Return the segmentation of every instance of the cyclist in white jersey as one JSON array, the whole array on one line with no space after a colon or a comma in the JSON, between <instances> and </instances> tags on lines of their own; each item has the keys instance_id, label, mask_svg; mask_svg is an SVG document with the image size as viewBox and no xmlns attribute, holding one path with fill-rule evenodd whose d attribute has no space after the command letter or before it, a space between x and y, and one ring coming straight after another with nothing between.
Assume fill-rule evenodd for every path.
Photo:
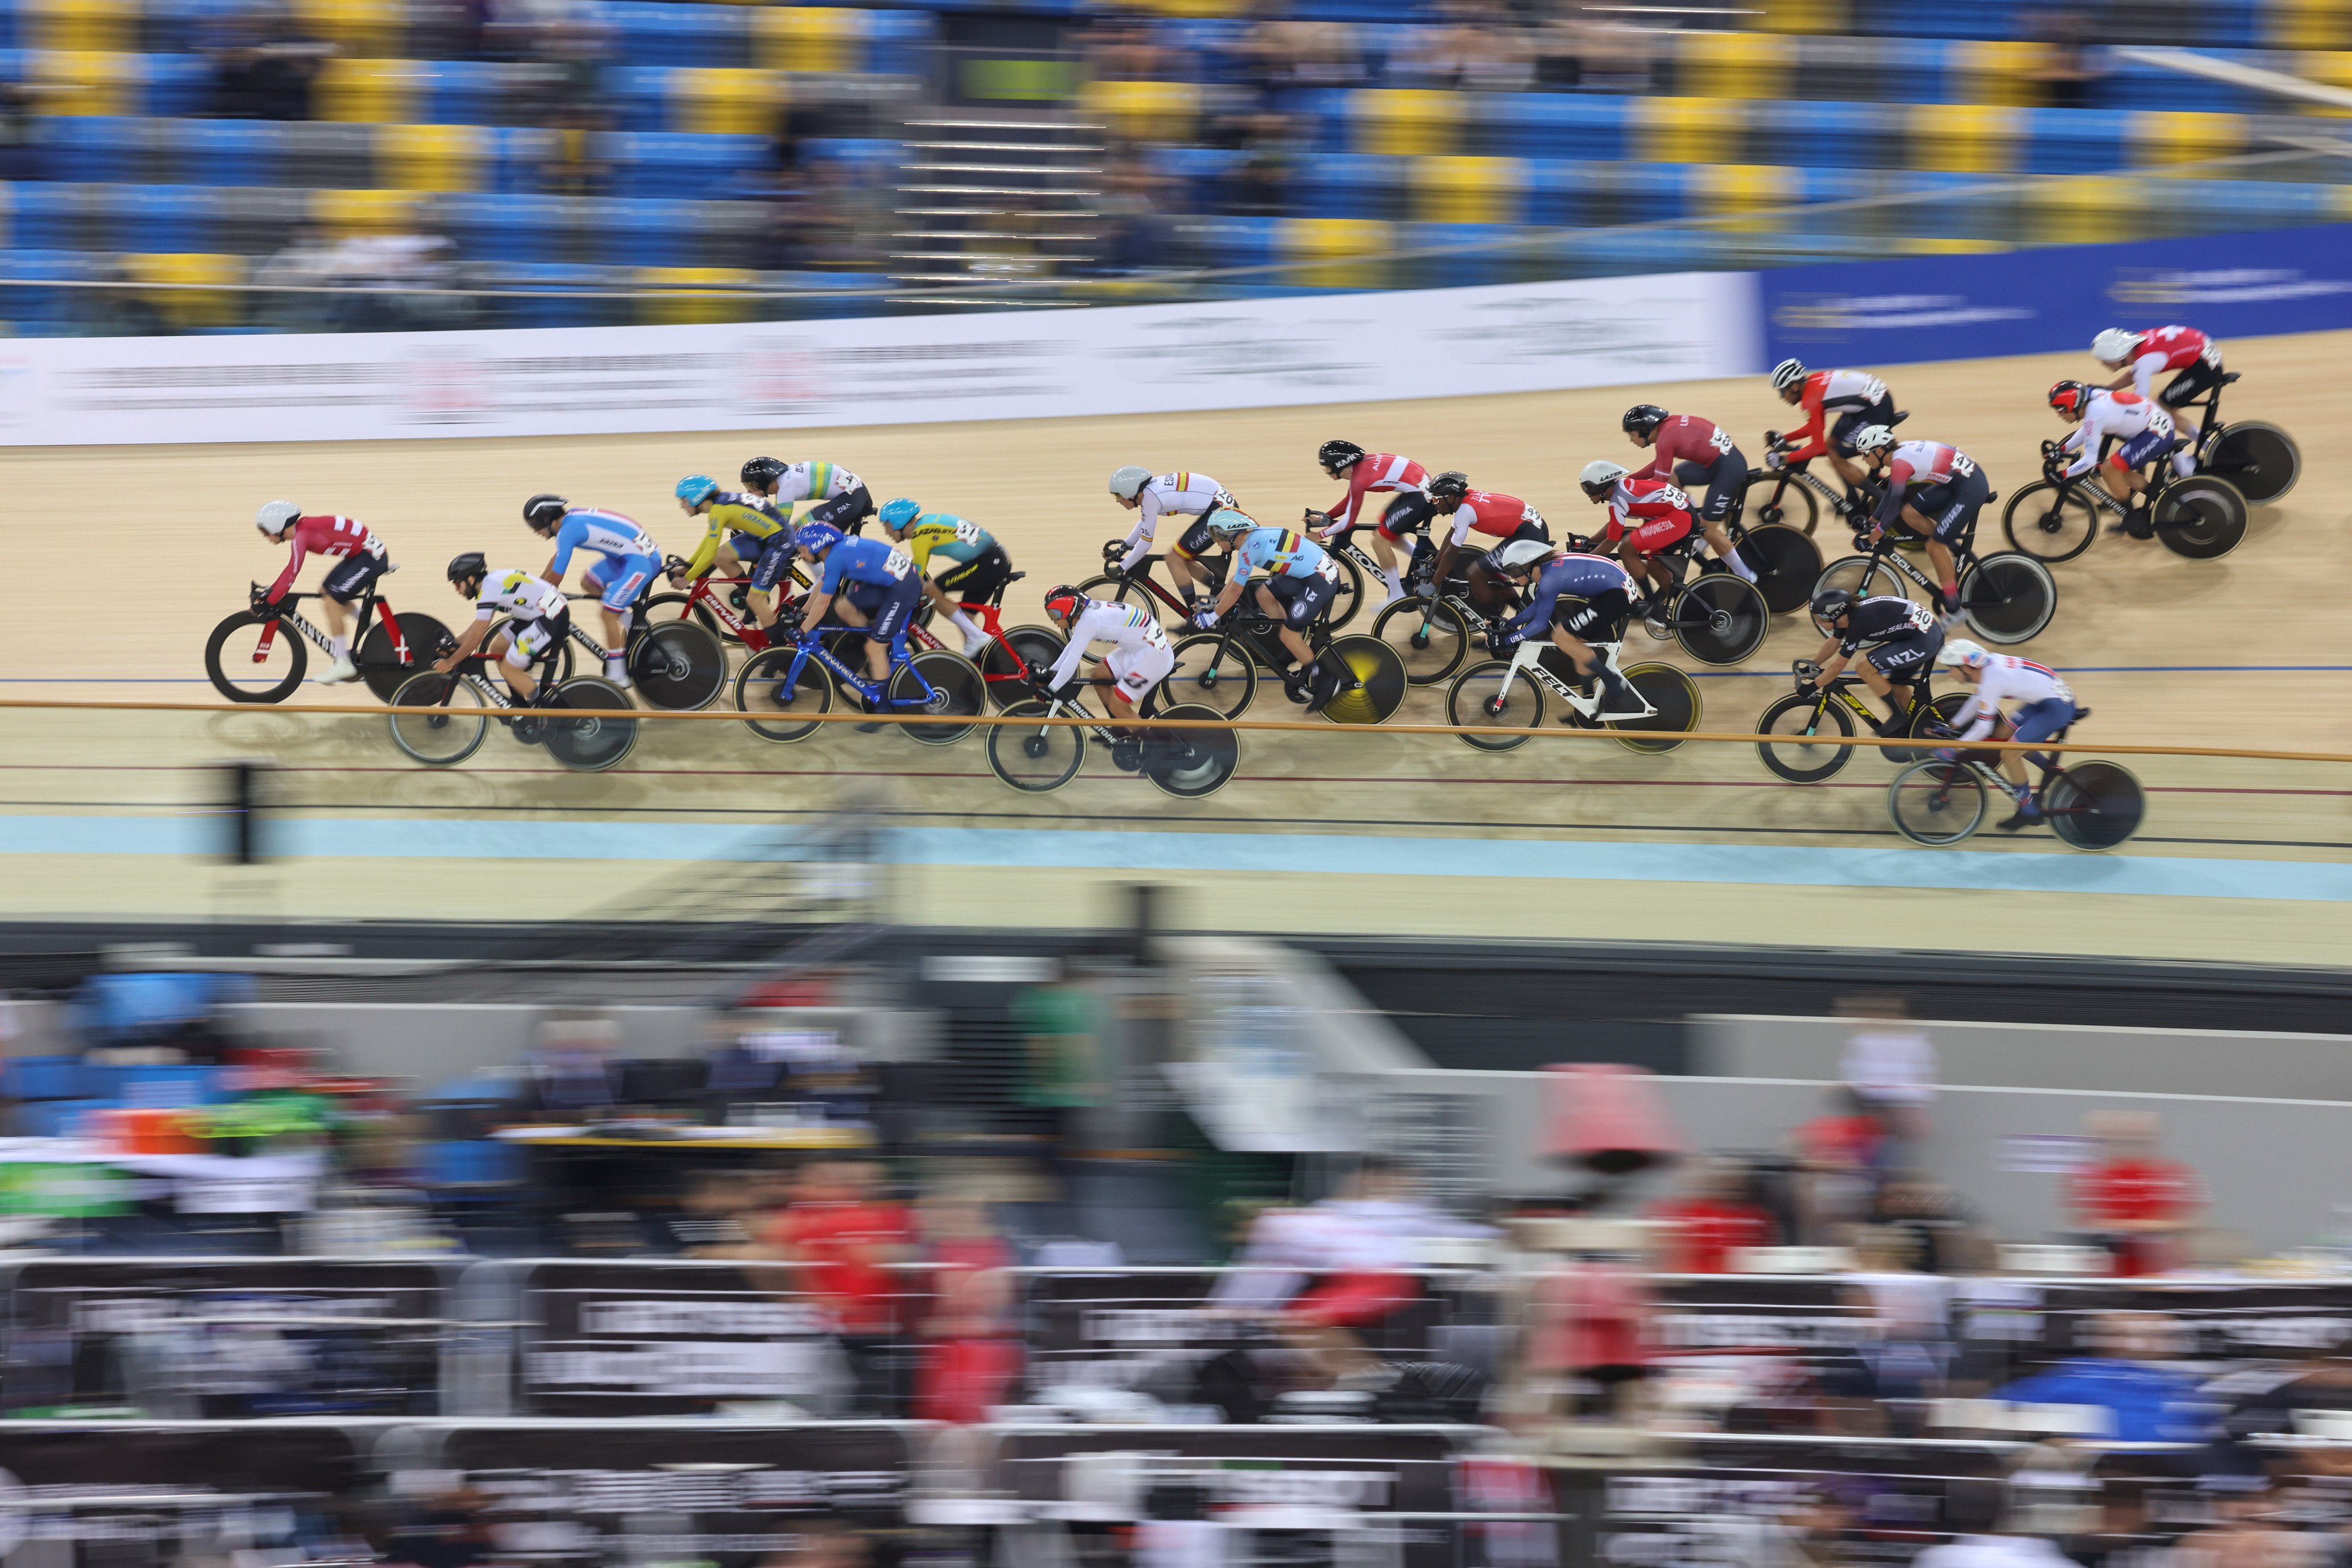
<instances>
[{"instance_id":1,"label":"cyclist in white jersey","mask_svg":"<svg viewBox=\"0 0 2352 1568\"><path fill-rule=\"evenodd\" d=\"M531 571L520 569L491 571L479 552L467 552L451 561L447 573L456 593L476 604L476 618L460 632L455 649L436 663L435 669L446 674L481 647L496 618L502 613L510 618L488 651L499 661L508 687L519 705L530 705L537 685L530 672L533 660L570 635L570 611L562 588ZM519 729L518 738L530 738Z\"/></svg>"},{"instance_id":2,"label":"cyclist in white jersey","mask_svg":"<svg viewBox=\"0 0 2352 1568\"><path fill-rule=\"evenodd\" d=\"M1951 639L1939 652L1937 659L1972 689L1952 721L1962 743L1989 739L2034 742L2048 740L2075 721L2083 713L2068 684L2048 667L2014 656L1996 655L1968 639ZM1996 828L2012 833L2042 820L2027 781L2025 760L2032 752L2002 752L2000 767L2017 804L2017 811ZM2008 716L2001 712L2003 703L2017 704Z\"/></svg>"},{"instance_id":3,"label":"cyclist in white jersey","mask_svg":"<svg viewBox=\"0 0 2352 1568\"><path fill-rule=\"evenodd\" d=\"M2124 523L2113 528L2143 538L2151 536L2144 501L2149 480L2139 468L2168 454L2175 454L2175 472L2185 472L2184 460L2193 467L2193 455L2181 447L2172 416L2155 401L2132 391L2090 388L2076 381L2060 381L2050 389L2050 405L2074 427L2059 445L2072 458L2063 470L2066 477L2079 479L2099 467L2101 482L2112 496L2131 509Z\"/></svg>"},{"instance_id":4,"label":"cyclist in white jersey","mask_svg":"<svg viewBox=\"0 0 2352 1568\"><path fill-rule=\"evenodd\" d=\"M1123 508L1140 514L1124 542L1126 552L1116 569L1123 573L1132 570L1151 546L1159 519L1165 514L1189 516L1195 519L1181 538L1163 552L1169 573L1189 610L1196 598L1211 585L1197 562L1213 543L1202 520L1212 510L1238 505L1214 478L1194 472L1180 471L1155 476L1137 465L1118 468L1110 478L1109 491Z\"/></svg>"},{"instance_id":5,"label":"cyclist in white jersey","mask_svg":"<svg viewBox=\"0 0 2352 1568\"><path fill-rule=\"evenodd\" d=\"M1053 667L1038 682L1047 692L1074 695L1081 660L1090 647L1100 642L1112 645L1103 662L1109 680L1106 689L1110 719L1134 718L1154 690L1174 668L1173 648L1151 611L1141 605L1091 599L1066 585L1048 592L1043 604L1050 620L1065 630L1069 640ZM1140 759L1140 745L1114 749L1113 762L1131 772Z\"/></svg>"}]
</instances>

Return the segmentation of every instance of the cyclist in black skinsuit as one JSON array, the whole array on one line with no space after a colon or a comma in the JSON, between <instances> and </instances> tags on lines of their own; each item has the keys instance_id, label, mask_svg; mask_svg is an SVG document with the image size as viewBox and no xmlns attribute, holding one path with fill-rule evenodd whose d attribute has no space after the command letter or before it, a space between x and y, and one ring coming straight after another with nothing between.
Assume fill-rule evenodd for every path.
<instances>
[{"instance_id":1,"label":"cyclist in black skinsuit","mask_svg":"<svg viewBox=\"0 0 2352 1568\"><path fill-rule=\"evenodd\" d=\"M1892 716L1875 728L1881 738L1906 734L1915 679L1929 672L1944 640L1944 630L1928 608L1896 595L1859 597L1845 589L1829 589L1817 595L1811 605L1814 617L1831 632L1814 659L1821 667L1812 685L1824 688L1862 651L1864 655L1858 669L1866 687L1892 705Z\"/></svg>"}]
</instances>

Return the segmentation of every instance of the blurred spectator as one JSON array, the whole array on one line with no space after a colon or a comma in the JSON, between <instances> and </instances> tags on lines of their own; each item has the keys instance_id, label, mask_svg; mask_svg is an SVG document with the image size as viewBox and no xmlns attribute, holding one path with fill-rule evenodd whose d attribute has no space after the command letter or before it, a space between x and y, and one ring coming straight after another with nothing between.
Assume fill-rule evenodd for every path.
<instances>
[{"instance_id":1,"label":"blurred spectator","mask_svg":"<svg viewBox=\"0 0 2352 1568\"><path fill-rule=\"evenodd\" d=\"M33 112L33 90L23 82L0 82L0 180L23 181L45 177L39 145L40 123Z\"/></svg>"},{"instance_id":2,"label":"blurred spectator","mask_svg":"<svg viewBox=\"0 0 2352 1568\"><path fill-rule=\"evenodd\" d=\"M1078 1121L1087 1109L1099 1102L1106 1092L1105 1071L1100 1056L1101 1004L1084 985L1059 981L1025 988L1015 997L1013 1012L1023 1037L1023 1070L1016 1091L1021 1103L1053 1114L1057 1152L1067 1154L1086 1147Z\"/></svg>"},{"instance_id":3,"label":"blurred spectator","mask_svg":"<svg viewBox=\"0 0 2352 1568\"><path fill-rule=\"evenodd\" d=\"M1917 1144L1927 1135L1927 1111L1934 1097L1938 1062L1932 1040L1910 1021L1906 1005L1899 996L1872 996L1843 999L1840 1012L1863 1022L1849 1037L1841 1058L1840 1077L1863 1110L1879 1119L1885 1135L1872 1163L1878 1171L1913 1165Z\"/></svg>"},{"instance_id":4,"label":"blurred spectator","mask_svg":"<svg viewBox=\"0 0 2352 1568\"><path fill-rule=\"evenodd\" d=\"M880 1169L865 1161L815 1161L803 1168L787 1209L770 1222L762 1237L770 1255L793 1264L793 1289L813 1298L833 1322L855 1379L854 1415L895 1417L900 1401L895 1357L899 1320L899 1280L889 1266L909 1258L913 1226L906 1211L882 1193Z\"/></svg>"},{"instance_id":5,"label":"blurred spectator","mask_svg":"<svg viewBox=\"0 0 2352 1568\"><path fill-rule=\"evenodd\" d=\"M604 117L589 108L566 106L558 108L550 118L550 128L554 133L553 151L542 168L541 185L548 195L590 196L606 194L612 173L610 162L598 155L597 134L608 128Z\"/></svg>"},{"instance_id":6,"label":"blurred spectator","mask_svg":"<svg viewBox=\"0 0 2352 1568\"><path fill-rule=\"evenodd\" d=\"M1162 255L1163 228L1158 208L1166 182L1154 173L1132 143L1123 143L1108 153L1101 209L1107 231L1103 257L1105 266L1117 272L1134 272L1168 265Z\"/></svg>"},{"instance_id":7,"label":"blurred spectator","mask_svg":"<svg viewBox=\"0 0 2352 1568\"><path fill-rule=\"evenodd\" d=\"M288 244L256 265L250 279L262 288L289 290L282 293L256 293L253 310L262 322L282 331L314 331L329 330L338 310L332 295L292 291L330 287L341 277L334 248L316 225L295 225Z\"/></svg>"},{"instance_id":8,"label":"blurred spectator","mask_svg":"<svg viewBox=\"0 0 2352 1568\"><path fill-rule=\"evenodd\" d=\"M2097 33L2096 21L2085 5L2064 5L2032 10L2021 18L2016 36L2042 42L2047 47L2029 69L2030 79L2040 86L2042 100L2054 108L2090 108L2094 87L2105 71L2093 47Z\"/></svg>"},{"instance_id":9,"label":"blurred spectator","mask_svg":"<svg viewBox=\"0 0 2352 1568\"><path fill-rule=\"evenodd\" d=\"M1328 1385L1374 1373L1378 1364L1358 1331L1377 1324L1423 1295L1411 1244L1421 1225L1438 1223L1431 1212L1410 1198L1410 1178L1384 1159L1370 1156L1338 1194L1303 1209L1268 1209L1258 1216L1238 1260L1243 1268L1222 1278L1208 1301L1211 1310L1272 1317L1283 1337L1302 1352Z\"/></svg>"},{"instance_id":10,"label":"blurred spectator","mask_svg":"<svg viewBox=\"0 0 2352 1568\"><path fill-rule=\"evenodd\" d=\"M1230 178L1231 193L1226 210L1234 216L1278 216L1288 215L1292 206L1291 192L1304 145L1292 118L1277 112L1265 112L1245 117L1236 124L1238 148L1246 157Z\"/></svg>"},{"instance_id":11,"label":"blurred spectator","mask_svg":"<svg viewBox=\"0 0 2352 1568\"><path fill-rule=\"evenodd\" d=\"M1499 0L1444 0L1442 25L1413 29L1404 46L1391 55L1390 75L1399 86L1473 91L1518 91L1534 84L1534 53Z\"/></svg>"},{"instance_id":12,"label":"blurred spectator","mask_svg":"<svg viewBox=\"0 0 2352 1568\"><path fill-rule=\"evenodd\" d=\"M1885 1124L1850 1087L1832 1091L1830 1111L1801 1125L1795 1132L1799 1174L1797 1203L1802 1240L1809 1245L1839 1246L1845 1244L1847 1229L1869 1217L1876 1197L1875 1172L1885 1138Z\"/></svg>"},{"instance_id":13,"label":"blurred spectator","mask_svg":"<svg viewBox=\"0 0 2352 1568\"><path fill-rule=\"evenodd\" d=\"M272 0L215 17L206 30L204 51L212 63L214 77L209 112L218 118L272 121L306 121L312 118L311 86L325 58L336 52L335 47L303 37L289 11Z\"/></svg>"},{"instance_id":14,"label":"blurred spectator","mask_svg":"<svg viewBox=\"0 0 2352 1568\"><path fill-rule=\"evenodd\" d=\"M489 1500L470 1487L460 1486L428 1499L415 1514L394 1526L387 1546L391 1560L418 1568L471 1568L498 1555L485 1518Z\"/></svg>"},{"instance_id":15,"label":"blurred spectator","mask_svg":"<svg viewBox=\"0 0 2352 1568\"><path fill-rule=\"evenodd\" d=\"M1567 1256L1538 1278L1528 1303L1528 1320L1521 1362L1523 1407L1528 1414L1555 1410L1575 1417L1624 1421L1635 1416L1642 1385L1651 1373L1651 1306L1639 1259L1603 1250L1580 1250Z\"/></svg>"},{"instance_id":16,"label":"blurred spectator","mask_svg":"<svg viewBox=\"0 0 2352 1568\"><path fill-rule=\"evenodd\" d=\"M1113 81L1180 79L1184 77L1184 58L1157 43L1148 18L1106 10L1076 41L1090 79Z\"/></svg>"},{"instance_id":17,"label":"blurred spectator","mask_svg":"<svg viewBox=\"0 0 2352 1568\"><path fill-rule=\"evenodd\" d=\"M1920 1173L1900 1173L1887 1179L1882 1185L1871 1222L1900 1249L1904 1267L1935 1274L1970 1272L1983 1267L1988 1248L1962 1199L1945 1184Z\"/></svg>"},{"instance_id":18,"label":"blurred spectator","mask_svg":"<svg viewBox=\"0 0 2352 1568\"><path fill-rule=\"evenodd\" d=\"M1967 1478L1948 1482L1942 1512L1957 1539L1927 1548L1912 1560L1912 1568L2075 1568L2048 1539L2010 1531L2008 1487L2004 1481Z\"/></svg>"},{"instance_id":19,"label":"blurred spectator","mask_svg":"<svg viewBox=\"0 0 2352 1568\"><path fill-rule=\"evenodd\" d=\"M2291 1522L2265 1475L2210 1478L2205 1486L2212 1522L2181 1538L2171 1552L2179 1568L2317 1568L2342 1561L2342 1545L2290 1527Z\"/></svg>"},{"instance_id":20,"label":"blurred spectator","mask_svg":"<svg viewBox=\"0 0 2352 1568\"><path fill-rule=\"evenodd\" d=\"M1651 91L1656 50L1653 34L1616 21L1605 12L1577 7L1563 27L1572 36L1578 90L1612 95L1642 95Z\"/></svg>"},{"instance_id":21,"label":"blurred spectator","mask_svg":"<svg viewBox=\"0 0 2352 1568\"><path fill-rule=\"evenodd\" d=\"M1839 1412L1846 1430L1871 1435L1916 1436L1922 1415L1917 1403L1937 1396L1955 1353L1949 1332L1951 1281L1911 1268L1899 1237L1867 1230L1855 1238L1857 1271L1846 1279L1845 1300L1861 1312L1865 1331L1849 1353L1832 1359L1821 1373L1821 1390Z\"/></svg>"},{"instance_id":22,"label":"blurred spectator","mask_svg":"<svg viewBox=\"0 0 2352 1568\"><path fill-rule=\"evenodd\" d=\"M2297 1431L2296 1413L2304 1411L2352 1413L2352 1335L2286 1366L2261 1364L2231 1372L2207 1384L2201 1394L2221 1405L2219 1438L2203 1464L2207 1474L2263 1475L2280 1452L2261 1446L2261 1439L2291 1436ZM2305 1469L2336 1458L2332 1448L2323 1445L2298 1458ZM2341 1460L2329 1468L2343 1469Z\"/></svg>"},{"instance_id":23,"label":"blurred spectator","mask_svg":"<svg viewBox=\"0 0 2352 1568\"><path fill-rule=\"evenodd\" d=\"M2213 1432L2213 1405L2201 1394L2198 1379L2177 1363L2179 1325L2161 1314L2144 1312L2106 1313L2090 1325L2094 1355L2072 1357L1994 1391L1992 1398L2022 1404L2091 1406L2106 1411L2109 1436L2122 1442L2196 1442Z\"/></svg>"},{"instance_id":24,"label":"blurred spectator","mask_svg":"<svg viewBox=\"0 0 2352 1568\"><path fill-rule=\"evenodd\" d=\"M1730 1271L1734 1254L1741 1249L1772 1245L1777 1238L1770 1216L1749 1194L1747 1167L1738 1161L1716 1156L1702 1163L1686 1195L1662 1201L1652 1208L1650 1216L1661 1223L1660 1268L1669 1273L1712 1274Z\"/></svg>"},{"instance_id":25,"label":"blurred spectator","mask_svg":"<svg viewBox=\"0 0 2352 1568\"><path fill-rule=\"evenodd\" d=\"M924 1347L912 1414L916 1419L970 1425L986 1421L989 1406L1008 1404L1023 1363L1013 1249L992 1226L986 1204L966 1196L933 1195L920 1207L924 1259L930 1271L932 1310L919 1337Z\"/></svg>"},{"instance_id":26,"label":"blurred spectator","mask_svg":"<svg viewBox=\"0 0 2352 1568\"><path fill-rule=\"evenodd\" d=\"M2085 1127L2098 1143L2098 1156L2071 1177L2066 1199L2081 1228L2093 1234L2112 1253L2114 1275L2127 1278L2163 1273L2184 1262L2183 1237L2193 1228L2203 1202L2201 1182L2188 1166L2163 1157L2158 1150L2159 1118L2153 1112L2100 1111L2086 1118Z\"/></svg>"}]
</instances>

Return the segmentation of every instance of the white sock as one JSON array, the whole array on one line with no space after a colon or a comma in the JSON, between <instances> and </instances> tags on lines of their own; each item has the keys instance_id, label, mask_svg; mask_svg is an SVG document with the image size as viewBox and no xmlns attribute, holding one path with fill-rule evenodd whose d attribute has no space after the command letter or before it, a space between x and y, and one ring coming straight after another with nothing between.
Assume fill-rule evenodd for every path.
<instances>
[{"instance_id":1,"label":"white sock","mask_svg":"<svg viewBox=\"0 0 2352 1568\"><path fill-rule=\"evenodd\" d=\"M960 610L950 612L952 624L968 637L977 637L981 635L981 629L966 614Z\"/></svg>"},{"instance_id":2,"label":"white sock","mask_svg":"<svg viewBox=\"0 0 2352 1568\"><path fill-rule=\"evenodd\" d=\"M620 639L625 643L631 626L633 611L625 610L617 612L617 627Z\"/></svg>"},{"instance_id":3,"label":"white sock","mask_svg":"<svg viewBox=\"0 0 2352 1568\"><path fill-rule=\"evenodd\" d=\"M2172 470L2176 478L2186 478L2195 470L2195 457L2191 450L2185 448L2174 453L2171 458Z\"/></svg>"},{"instance_id":4,"label":"white sock","mask_svg":"<svg viewBox=\"0 0 2352 1568\"><path fill-rule=\"evenodd\" d=\"M331 651L334 659L340 661L348 659L349 654L349 637L337 636L330 638Z\"/></svg>"},{"instance_id":5,"label":"white sock","mask_svg":"<svg viewBox=\"0 0 2352 1568\"><path fill-rule=\"evenodd\" d=\"M1380 574L1391 597L1402 597L1404 592L1400 574L1393 569L1382 568Z\"/></svg>"},{"instance_id":6,"label":"white sock","mask_svg":"<svg viewBox=\"0 0 2352 1568\"><path fill-rule=\"evenodd\" d=\"M1753 584L1757 581L1756 574L1741 560L1736 550L1722 559L1728 569L1744 581Z\"/></svg>"}]
</instances>

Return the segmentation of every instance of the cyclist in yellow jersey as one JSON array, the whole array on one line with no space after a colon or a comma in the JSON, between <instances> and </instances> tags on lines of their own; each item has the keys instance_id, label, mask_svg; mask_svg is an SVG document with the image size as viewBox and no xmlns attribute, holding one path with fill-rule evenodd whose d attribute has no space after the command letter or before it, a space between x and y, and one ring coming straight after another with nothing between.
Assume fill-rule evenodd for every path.
<instances>
[{"instance_id":1,"label":"cyclist in yellow jersey","mask_svg":"<svg viewBox=\"0 0 2352 1568\"><path fill-rule=\"evenodd\" d=\"M707 518L707 532L689 559L668 575L679 585L721 569L730 575L747 565L751 580L749 600L754 617L763 631L772 631L779 614L773 590L790 571L793 554L793 532L778 509L755 494L721 491L712 478L693 474L679 481L675 493L684 512Z\"/></svg>"},{"instance_id":2,"label":"cyclist in yellow jersey","mask_svg":"<svg viewBox=\"0 0 2352 1568\"><path fill-rule=\"evenodd\" d=\"M918 573L927 573L934 555L947 564L936 578L925 577L925 593L965 636L964 656L974 658L988 647L991 636L961 611L957 601L987 602L1012 577L1011 562L1000 544L984 530L964 519L947 513L924 513L912 499L900 498L882 506L877 518L886 535L905 549L913 559Z\"/></svg>"}]
</instances>

